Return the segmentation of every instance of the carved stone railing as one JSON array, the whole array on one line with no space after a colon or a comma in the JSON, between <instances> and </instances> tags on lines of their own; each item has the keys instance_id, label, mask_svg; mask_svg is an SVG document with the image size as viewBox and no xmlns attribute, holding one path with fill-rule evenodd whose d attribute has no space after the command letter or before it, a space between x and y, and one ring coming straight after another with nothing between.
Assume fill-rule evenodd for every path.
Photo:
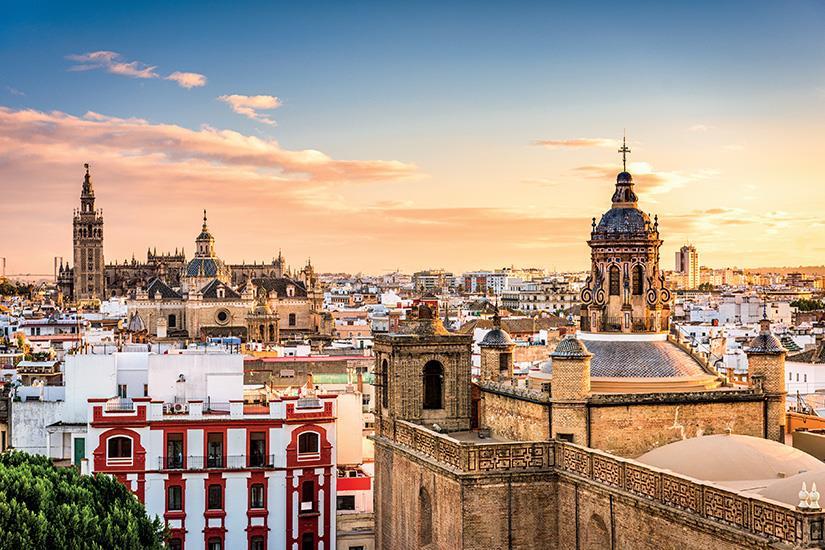
<instances>
[{"instance_id":1,"label":"carved stone railing","mask_svg":"<svg viewBox=\"0 0 825 550\"><path fill-rule=\"evenodd\" d=\"M416 424L399 420L383 420L380 436L393 440L400 445L434 460L452 469L465 474L548 470L552 468L555 457L553 450L554 443L550 441L522 442L486 442L482 439L475 441L461 441L444 434L437 433Z\"/></svg>"},{"instance_id":2,"label":"carved stone railing","mask_svg":"<svg viewBox=\"0 0 825 550\"><path fill-rule=\"evenodd\" d=\"M668 471L645 465L632 460L619 458L600 451L555 441L555 469L560 473L567 473L613 489L619 489L643 499L699 516L705 519L749 532L757 536L780 541L799 547L823 547L823 524L825 512L809 512L801 511L792 506L766 500L735 491L726 489L712 483L699 481Z\"/></svg>"}]
</instances>

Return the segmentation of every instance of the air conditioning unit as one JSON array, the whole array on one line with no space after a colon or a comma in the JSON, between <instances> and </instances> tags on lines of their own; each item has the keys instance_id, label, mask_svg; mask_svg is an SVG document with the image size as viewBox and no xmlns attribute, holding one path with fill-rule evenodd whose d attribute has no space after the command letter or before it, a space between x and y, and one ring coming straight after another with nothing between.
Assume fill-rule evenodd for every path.
<instances>
[{"instance_id":1,"label":"air conditioning unit","mask_svg":"<svg viewBox=\"0 0 825 550\"><path fill-rule=\"evenodd\" d=\"M164 403L163 408L164 414L171 414L173 411L173 404L169 403Z\"/></svg>"},{"instance_id":2,"label":"air conditioning unit","mask_svg":"<svg viewBox=\"0 0 825 550\"><path fill-rule=\"evenodd\" d=\"M186 405L182 403L175 403L173 407L174 407L174 412L177 413L182 413L186 412Z\"/></svg>"}]
</instances>

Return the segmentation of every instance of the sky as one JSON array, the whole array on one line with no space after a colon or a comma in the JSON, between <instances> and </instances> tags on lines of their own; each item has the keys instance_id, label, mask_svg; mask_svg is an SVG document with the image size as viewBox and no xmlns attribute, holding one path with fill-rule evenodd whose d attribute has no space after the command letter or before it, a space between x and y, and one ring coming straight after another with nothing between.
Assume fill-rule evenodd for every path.
<instances>
[{"instance_id":1,"label":"sky","mask_svg":"<svg viewBox=\"0 0 825 550\"><path fill-rule=\"evenodd\" d=\"M688 241L697 247L702 265L751 267L825 264L825 3L818 0L683 2L481 2L264 2L18 3L4 7L0 27L0 251L10 273L51 273L54 256L71 259L71 214L78 204L85 163L90 162L97 200L104 213L106 262L183 247L191 257L205 208L220 257L229 262L270 261L281 249L290 264L300 267L309 257L318 270L374 273L442 267L456 272L513 265L563 271L587 268L590 221L608 209L621 159L617 149L625 131L641 209L660 216L663 268L673 269L673 252Z\"/></svg>"}]
</instances>

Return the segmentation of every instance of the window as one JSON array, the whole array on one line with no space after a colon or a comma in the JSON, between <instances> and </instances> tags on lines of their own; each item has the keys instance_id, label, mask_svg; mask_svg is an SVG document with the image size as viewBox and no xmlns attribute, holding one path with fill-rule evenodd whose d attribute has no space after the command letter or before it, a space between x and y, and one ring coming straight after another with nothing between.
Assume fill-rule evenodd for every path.
<instances>
[{"instance_id":1,"label":"window","mask_svg":"<svg viewBox=\"0 0 825 550\"><path fill-rule=\"evenodd\" d=\"M253 484L250 488L250 508L259 509L264 508L264 484Z\"/></svg>"},{"instance_id":2,"label":"window","mask_svg":"<svg viewBox=\"0 0 825 550\"><path fill-rule=\"evenodd\" d=\"M178 469L183 468L183 457L184 453L183 446L183 433L176 433L167 435L166 458L166 468L173 469Z\"/></svg>"},{"instance_id":3,"label":"window","mask_svg":"<svg viewBox=\"0 0 825 550\"><path fill-rule=\"evenodd\" d=\"M125 384L119 384L118 387L118 397L125 399L127 396L127 385Z\"/></svg>"},{"instance_id":4,"label":"window","mask_svg":"<svg viewBox=\"0 0 825 550\"><path fill-rule=\"evenodd\" d=\"M362 545L358 545L356 546L350 546L349 545L348 550L364 550L364 546Z\"/></svg>"},{"instance_id":5,"label":"window","mask_svg":"<svg viewBox=\"0 0 825 550\"><path fill-rule=\"evenodd\" d=\"M432 543L432 504L427 490L423 487L421 487L419 493L419 540L421 547Z\"/></svg>"},{"instance_id":6,"label":"window","mask_svg":"<svg viewBox=\"0 0 825 550\"><path fill-rule=\"evenodd\" d=\"M143 387L143 395L144 397L148 397L149 393L148 384L144 384Z\"/></svg>"},{"instance_id":7,"label":"window","mask_svg":"<svg viewBox=\"0 0 825 550\"><path fill-rule=\"evenodd\" d=\"M423 377L424 392L423 393L423 409L443 409L442 399L443 367L440 362L434 360L429 362L424 366Z\"/></svg>"},{"instance_id":8,"label":"window","mask_svg":"<svg viewBox=\"0 0 825 550\"><path fill-rule=\"evenodd\" d=\"M227 323L229 319L229 315L228 311L224 310L221 310L217 313L216 318L219 324L223 324Z\"/></svg>"},{"instance_id":9,"label":"window","mask_svg":"<svg viewBox=\"0 0 825 550\"><path fill-rule=\"evenodd\" d=\"M300 512L313 512L315 509L315 485L312 480L302 482L301 491L301 497Z\"/></svg>"},{"instance_id":10,"label":"window","mask_svg":"<svg viewBox=\"0 0 825 550\"><path fill-rule=\"evenodd\" d=\"M167 511L182 511L182 487L178 485L168 486L167 493Z\"/></svg>"},{"instance_id":11,"label":"window","mask_svg":"<svg viewBox=\"0 0 825 550\"><path fill-rule=\"evenodd\" d=\"M348 510L355 511L355 495L337 495L337 510Z\"/></svg>"},{"instance_id":12,"label":"window","mask_svg":"<svg viewBox=\"0 0 825 550\"><path fill-rule=\"evenodd\" d=\"M799 382L799 373L796 373L796 382Z\"/></svg>"},{"instance_id":13,"label":"window","mask_svg":"<svg viewBox=\"0 0 825 550\"><path fill-rule=\"evenodd\" d=\"M807 374L804 374L803 377L803 382L807 383Z\"/></svg>"},{"instance_id":14,"label":"window","mask_svg":"<svg viewBox=\"0 0 825 550\"><path fill-rule=\"evenodd\" d=\"M307 532L302 535L301 542L301 550L315 550L315 545L314 534Z\"/></svg>"},{"instance_id":15,"label":"window","mask_svg":"<svg viewBox=\"0 0 825 550\"><path fill-rule=\"evenodd\" d=\"M260 536L256 536L251 538L250 545L250 550L265 550L264 538Z\"/></svg>"},{"instance_id":16,"label":"window","mask_svg":"<svg viewBox=\"0 0 825 550\"><path fill-rule=\"evenodd\" d=\"M620 272L618 266L614 265L609 268L609 295L614 296L620 296Z\"/></svg>"},{"instance_id":17,"label":"window","mask_svg":"<svg viewBox=\"0 0 825 550\"><path fill-rule=\"evenodd\" d=\"M789 381L793 381L793 373L789 373Z\"/></svg>"},{"instance_id":18,"label":"window","mask_svg":"<svg viewBox=\"0 0 825 550\"><path fill-rule=\"evenodd\" d=\"M382 386L381 390L382 398L382 405L384 408L388 408L389 396L389 373L388 360L384 359L381 369L381 382Z\"/></svg>"},{"instance_id":19,"label":"window","mask_svg":"<svg viewBox=\"0 0 825 550\"><path fill-rule=\"evenodd\" d=\"M320 453L319 434L315 432L304 432L298 436L298 455L319 455Z\"/></svg>"},{"instance_id":20,"label":"window","mask_svg":"<svg viewBox=\"0 0 825 550\"><path fill-rule=\"evenodd\" d=\"M565 433L556 433L556 438L561 441L573 443L574 441L574 436L573 434Z\"/></svg>"},{"instance_id":21,"label":"window","mask_svg":"<svg viewBox=\"0 0 825 550\"><path fill-rule=\"evenodd\" d=\"M222 540L218 538L212 538L208 540L207 546L207 550L222 550L223 546Z\"/></svg>"},{"instance_id":22,"label":"window","mask_svg":"<svg viewBox=\"0 0 825 550\"><path fill-rule=\"evenodd\" d=\"M291 312L288 316L288 325L291 326L296 326L296 314Z\"/></svg>"},{"instance_id":23,"label":"window","mask_svg":"<svg viewBox=\"0 0 825 550\"><path fill-rule=\"evenodd\" d=\"M263 432L252 432L250 435L249 467L263 467L266 463L266 434Z\"/></svg>"},{"instance_id":24,"label":"window","mask_svg":"<svg viewBox=\"0 0 825 550\"><path fill-rule=\"evenodd\" d=\"M209 433L207 441L207 467L214 468L218 468L223 467L223 433Z\"/></svg>"},{"instance_id":25,"label":"window","mask_svg":"<svg viewBox=\"0 0 825 550\"><path fill-rule=\"evenodd\" d=\"M509 359L510 355L507 353L499 353L499 369L500 373L505 375L509 373Z\"/></svg>"},{"instance_id":26,"label":"window","mask_svg":"<svg viewBox=\"0 0 825 550\"><path fill-rule=\"evenodd\" d=\"M633 270L632 291L633 295L641 296L643 294L644 286L644 269L642 265L636 265Z\"/></svg>"},{"instance_id":27,"label":"window","mask_svg":"<svg viewBox=\"0 0 825 550\"><path fill-rule=\"evenodd\" d=\"M207 507L208 510L219 510L223 508L222 493L222 486L218 484L213 484L208 486L208 490Z\"/></svg>"},{"instance_id":28,"label":"window","mask_svg":"<svg viewBox=\"0 0 825 550\"><path fill-rule=\"evenodd\" d=\"M132 459L132 439L124 436L116 436L108 439L107 446L108 453L107 458L107 464L124 464L131 463Z\"/></svg>"},{"instance_id":29,"label":"window","mask_svg":"<svg viewBox=\"0 0 825 550\"><path fill-rule=\"evenodd\" d=\"M174 314L170 314L169 316L168 314L167 327L172 328L176 326L176 315Z\"/></svg>"},{"instance_id":30,"label":"window","mask_svg":"<svg viewBox=\"0 0 825 550\"><path fill-rule=\"evenodd\" d=\"M175 538L174 539L170 539L168 542L168 546L169 550L183 550L182 540Z\"/></svg>"}]
</instances>

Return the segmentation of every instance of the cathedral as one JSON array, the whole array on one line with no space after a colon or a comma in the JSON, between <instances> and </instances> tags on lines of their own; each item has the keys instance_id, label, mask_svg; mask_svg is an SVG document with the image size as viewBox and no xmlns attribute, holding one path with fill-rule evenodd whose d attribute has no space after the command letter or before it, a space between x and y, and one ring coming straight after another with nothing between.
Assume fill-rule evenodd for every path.
<instances>
[{"instance_id":1,"label":"cathedral","mask_svg":"<svg viewBox=\"0 0 825 550\"><path fill-rule=\"evenodd\" d=\"M105 264L103 254L103 211L95 208L95 194L88 163L86 169L81 191L81 208L74 213L73 234L74 266L61 265L58 274L58 288L64 299L83 307L91 307L110 297L126 297L130 327L138 327L151 338L166 339L202 340L206 338L231 336L264 344L276 344L285 339L330 340L333 322L322 309L323 293L311 262L293 274L281 253L271 263L227 264L216 254L215 240L208 228L205 209L201 230L195 240L195 256L187 261L184 250L158 254L156 249L149 249L145 263L132 258L131 262Z\"/></svg>"},{"instance_id":2,"label":"cathedral","mask_svg":"<svg viewBox=\"0 0 825 550\"><path fill-rule=\"evenodd\" d=\"M719 376L703 356L696 355L669 332L671 295L659 270L661 240L658 219L640 211L631 174L624 170L617 175L611 208L593 223L590 239L591 273L581 297L580 327L570 327L541 370L524 381L513 378L514 341L501 327L499 316L481 342L480 379L471 380L471 336L446 331L432 305L422 302L394 333L376 336L375 534L377 549L663 549L718 549L823 547L823 511L797 506L801 475L820 462L785 444L785 350L764 319L760 333L746 349L750 366L750 385L735 386Z\"/></svg>"}]
</instances>

